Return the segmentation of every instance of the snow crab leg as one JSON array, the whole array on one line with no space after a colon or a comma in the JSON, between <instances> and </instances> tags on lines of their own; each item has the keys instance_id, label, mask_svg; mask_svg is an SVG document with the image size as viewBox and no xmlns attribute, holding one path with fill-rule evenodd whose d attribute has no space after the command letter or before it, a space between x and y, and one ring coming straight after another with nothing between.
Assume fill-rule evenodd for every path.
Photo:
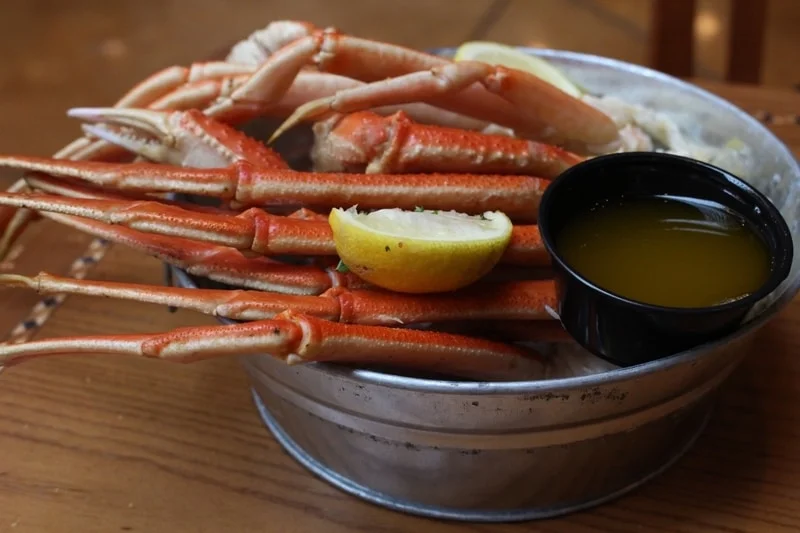
<instances>
[{"instance_id":1,"label":"snow crab leg","mask_svg":"<svg viewBox=\"0 0 800 533\"><path fill-rule=\"evenodd\" d=\"M541 197L549 181L523 176L450 174L382 174L312 173L260 167L243 160L224 168L186 168L145 163L118 164L88 161L76 162L30 156L0 156L0 167L51 174L55 176L75 178L104 187L109 187L125 192L149 193L156 192L173 192L213 197L241 206L298 206L326 208L358 204L362 209L397 208L411 210L423 205L426 209L453 210L470 214L479 214L489 211L501 211L517 222L535 222Z\"/></svg>"},{"instance_id":2,"label":"snow crab leg","mask_svg":"<svg viewBox=\"0 0 800 533\"><path fill-rule=\"evenodd\" d=\"M524 174L551 179L585 159L558 147L529 140L413 122L405 111L400 111L387 117L370 111L361 111L332 117L314 124L315 144L311 153L316 171L328 172L406 173L447 172L513 174Z\"/></svg>"},{"instance_id":3,"label":"snow crab leg","mask_svg":"<svg viewBox=\"0 0 800 533\"><path fill-rule=\"evenodd\" d=\"M370 111L336 116L314 125L315 141L312 152L316 172L415 173L437 172L503 174L524 174L550 179L583 160L580 156L554 146L527 140L454 128L417 123L403 110L386 117ZM152 161L177 165L213 167L226 165L240 160L214 140L223 138L229 146L235 138L239 154L262 153L269 149L229 126L196 110L165 112L137 109L93 108L79 108L68 111L69 115L100 126L84 126L95 135Z\"/></svg>"},{"instance_id":4,"label":"snow crab leg","mask_svg":"<svg viewBox=\"0 0 800 533\"><path fill-rule=\"evenodd\" d=\"M125 283L78 280L41 273L33 278L10 274L0 276L0 285L33 289L41 294L68 293L160 304L197 311L205 314L237 320L261 320L273 318L282 312L289 310L331 321L367 325L396 326L433 322L452 321L518 320L533 321L554 319L548 310L557 307L553 280L516 281L469 288L450 293L419 295L401 294L383 290L332 288L319 295L289 295L258 291L202 289L189 289L170 287L152 287Z\"/></svg>"},{"instance_id":5,"label":"snow crab leg","mask_svg":"<svg viewBox=\"0 0 800 533\"><path fill-rule=\"evenodd\" d=\"M291 365L315 362L328 362L366 364L386 364L394 367L433 372L468 378L501 380L540 377L544 370L544 360L532 351L494 341L439 332L339 323L287 311L272 319L225 326L186 327L166 333L77 337L41 340L12 345L0 345L0 368L12 366L31 359L46 356L82 354L130 355L183 363L247 354L268 354Z\"/></svg>"},{"instance_id":6,"label":"snow crab leg","mask_svg":"<svg viewBox=\"0 0 800 533\"><path fill-rule=\"evenodd\" d=\"M255 207L238 214L215 212L214 208L197 211L153 201L108 199L72 198L39 194L0 194L0 205L31 209L41 212L57 213L91 219L117 227L122 226L146 233L185 238L195 241L224 246L268 256L283 255L334 256L336 252L332 231L326 219L315 214L313 219L273 215ZM510 243L501 259L501 263L529 266L548 266L549 258L536 225L519 225L514 227Z\"/></svg>"}]
</instances>

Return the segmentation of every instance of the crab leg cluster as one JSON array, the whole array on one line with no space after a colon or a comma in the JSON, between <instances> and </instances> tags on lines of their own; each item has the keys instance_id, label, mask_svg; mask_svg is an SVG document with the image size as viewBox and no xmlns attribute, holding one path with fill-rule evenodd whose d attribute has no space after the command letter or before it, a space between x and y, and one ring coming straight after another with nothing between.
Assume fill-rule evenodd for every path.
<instances>
[{"instance_id":1,"label":"crab leg cluster","mask_svg":"<svg viewBox=\"0 0 800 533\"><path fill-rule=\"evenodd\" d=\"M535 224L539 201L550 180L582 159L588 145L614 145L619 135L610 117L525 72L476 62L459 62L394 45L355 37L301 22L283 21L270 24L233 48L226 61L163 69L132 89L112 108L77 108L68 114L83 121L84 135L52 158L0 155L0 166L26 172L24 179L0 197L0 222L7 223L0 250L14 240L34 212L73 228L142 251L180 269L242 290L195 290L70 280L41 273L36 279L6 274L0 283L42 292L92 295L171 305L249 323L141 336L111 336L38 341L0 348L0 367L33 357L76 352L133 354L183 362L238 353L269 353L289 363L320 361L387 365L479 379L536 378L544 373L544 361L530 350L473 334L447 332L466 322L496 322L509 340L560 340L564 334L552 317L556 293L551 279L510 279L502 268L540 269L550 264ZM355 206L364 211L385 208L451 210L471 214L500 210L515 222L512 238L497 270L473 286L452 293L408 296L375 288L348 271L335 269L336 249L325 213L332 208ZM258 117L288 118L274 132L273 139L301 122L313 122L312 171L293 170L278 153L232 127ZM196 196L214 200L213 207L195 204Z\"/></svg>"},{"instance_id":2,"label":"crab leg cluster","mask_svg":"<svg viewBox=\"0 0 800 533\"><path fill-rule=\"evenodd\" d=\"M161 235L185 237L202 242L220 245L268 256L287 254L317 256L336 256L336 250L331 229L327 221L315 216L311 219L275 215L254 207L237 214L205 211L197 212L185 208L154 201L103 199L75 199L39 194L0 194L0 205L17 207L81 217ZM549 260L536 225L519 225L514 228L510 243L501 259L502 263L529 266L548 266Z\"/></svg>"},{"instance_id":3,"label":"crab leg cluster","mask_svg":"<svg viewBox=\"0 0 800 533\"><path fill-rule=\"evenodd\" d=\"M234 46L225 61L197 63L188 67L176 66L161 70L135 86L114 105L116 109L137 108L159 110L199 109L211 117L237 124L258 116L284 117L305 103L317 110L325 98L348 99L349 109L363 108L386 114L397 110L399 104L413 120L427 124L439 124L463 130L481 130L501 124L507 127L520 126L515 132L524 137L555 142L562 136L575 146L587 142L614 145L619 135L611 118L582 102L566 95L524 72L495 67L455 63L445 58L399 46L342 34L334 29L320 29L304 21L275 21ZM112 160L127 157L116 145L98 137L99 127L85 126L86 134L55 154L56 158L82 160ZM14 238L33 217L31 211L0 211L0 227L5 228L4 237L0 239L0 255L4 255ZM446 67L457 72L483 70L471 85L468 81L453 85L436 70ZM416 76L426 70L434 81L432 92L418 90L418 81L403 75ZM18 182L8 192L16 192L27 188L23 182ZM358 106L352 98L353 91L359 91ZM301 112L307 120L320 114ZM389 102L388 107L379 105L379 99Z\"/></svg>"}]
</instances>

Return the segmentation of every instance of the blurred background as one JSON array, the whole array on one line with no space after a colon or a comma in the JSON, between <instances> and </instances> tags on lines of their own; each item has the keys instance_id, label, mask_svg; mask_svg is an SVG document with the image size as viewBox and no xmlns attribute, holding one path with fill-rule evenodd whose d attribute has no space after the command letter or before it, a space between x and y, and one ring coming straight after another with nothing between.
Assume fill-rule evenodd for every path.
<instances>
[{"instance_id":1,"label":"blurred background","mask_svg":"<svg viewBox=\"0 0 800 533\"><path fill-rule=\"evenodd\" d=\"M496 40L511 44L550 47L595 53L646 65L652 63L654 37L660 44L659 54L669 62L669 52L684 48L688 38L670 13L654 19L657 0L171 0L4 0L0 20L0 125L5 133L0 152L50 154L62 146L80 130L64 114L70 106L109 105L135 83L163 66L188 63L204 58L274 20L285 18L304 19L323 26L332 25L346 32L421 48L457 44L470 39ZM767 5L762 21L751 13L739 40L741 57L754 50L760 61L760 84L791 89L800 81L800 68L791 56L797 51L800 0L746 0L750 6ZM695 44L691 75L712 81L725 79L732 0L697 0L691 29ZM763 29L763 52L759 54L756 40ZM685 0L671 0L660 5L680 6Z\"/></svg>"}]
</instances>

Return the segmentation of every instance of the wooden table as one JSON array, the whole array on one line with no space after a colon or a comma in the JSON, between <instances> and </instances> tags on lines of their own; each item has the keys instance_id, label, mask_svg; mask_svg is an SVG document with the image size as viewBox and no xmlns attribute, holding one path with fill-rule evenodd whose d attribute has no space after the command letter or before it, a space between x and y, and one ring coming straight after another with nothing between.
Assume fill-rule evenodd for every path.
<instances>
[{"instance_id":1,"label":"wooden table","mask_svg":"<svg viewBox=\"0 0 800 533\"><path fill-rule=\"evenodd\" d=\"M727 383L711 425L691 452L673 469L641 489L613 503L557 520L513 525L469 525L428 521L384 510L341 493L311 475L281 451L255 413L243 373L234 360L216 360L188 366L175 366L152 361L96 356L45 359L7 370L0 379L0 533L235 531L301 532L510 531L579 532L600 531L738 532L793 531L800 529L800 432L795 425L800 417L800 364L794 355L800 344L800 302L794 303L762 331L759 348ZM213 319L181 310L173 314L160 307L70 296L38 333L39 338L84 334L149 332L196 324L214 324ZM55 123L40 139L32 129L0 131L0 151L34 151L45 154L67 141L76 130L62 118L64 106L107 102L117 93L94 86L93 90L48 104L44 95L19 96L29 107L7 107L20 125L30 112ZM91 239L44 221L33 226L21 241L22 251L12 265L0 265L28 275L43 269L66 274L75 259L85 251ZM120 246L94 251L105 256L91 267L90 278L161 284L161 264ZM757 115L783 116L800 111L800 96L784 91L705 84L709 88ZM0 319L0 332L10 332L40 299L28 291L4 291ZM424 36L402 34L399 28L413 26L385 22L369 35L388 33L391 40L431 46ZM800 149L800 126L775 124L770 127L798 153ZM442 36L447 43L488 35L475 21L482 11L471 2L474 32ZM124 78L130 81L155 68L144 61L129 65ZM348 28L341 12L318 13L314 20L329 17ZM77 44L56 29L53 39L77 49ZM109 79L114 92L129 84L120 78ZM71 2L70 9L78 5L99 7L99 3ZM188 55L191 48L178 38L177 45ZM107 43L106 54L116 54L113 43ZM185 61L174 54L163 61ZM101 19L89 17L88 28ZM360 27L350 21L350 32ZM46 2L57 10L62 4Z\"/></svg>"},{"instance_id":2,"label":"wooden table","mask_svg":"<svg viewBox=\"0 0 800 533\"><path fill-rule=\"evenodd\" d=\"M377 508L342 493L315 478L282 452L256 416L242 371L234 360L219 360L178 367L151 361L99 356L41 360L7 370L0 382L0 532L137 531L321 531L330 532L375 531L521 531L796 531L800 526L800 435L794 425L800 417L800 365L795 356L799 345L800 302L795 303L763 330L758 350L729 381L711 425L694 449L675 468L637 492L614 503L562 519L524 525L472 526L426 521ZM164 308L71 296L39 333L39 337L97 333L158 331L190 324L213 323L213 319L182 311L172 314ZM86 248L89 238L43 221L30 229L13 271L31 273L43 268L53 272L66 272L71 262ZM91 273L90 277L161 284L161 265L120 246L110 248ZM777 91L711 86L713 90L752 111L767 109L778 115L800 109L800 96ZM38 299L26 290L5 292L0 325L9 330ZM800 150L800 128L792 125L773 127L790 145Z\"/></svg>"}]
</instances>

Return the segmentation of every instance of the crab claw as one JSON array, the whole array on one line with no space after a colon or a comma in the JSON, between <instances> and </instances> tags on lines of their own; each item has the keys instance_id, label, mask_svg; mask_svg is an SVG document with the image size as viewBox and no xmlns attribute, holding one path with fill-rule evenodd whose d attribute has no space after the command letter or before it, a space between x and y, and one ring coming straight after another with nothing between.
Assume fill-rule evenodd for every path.
<instances>
[{"instance_id":1,"label":"crab claw","mask_svg":"<svg viewBox=\"0 0 800 533\"><path fill-rule=\"evenodd\" d=\"M175 151L171 148L172 141L171 130L168 118L170 114L140 109L110 108L75 108L68 111L68 116L99 124L82 126L85 132L147 158L151 160L162 161L177 164Z\"/></svg>"},{"instance_id":2,"label":"crab claw","mask_svg":"<svg viewBox=\"0 0 800 533\"><path fill-rule=\"evenodd\" d=\"M68 116L92 123L83 126L87 133L130 151L152 161L179 166L206 168L226 167L238 161L245 160L261 167L285 169L289 167L278 154L261 143L220 122L216 121L196 109L169 112L152 109L110 108L73 108L68 111Z\"/></svg>"}]
</instances>

